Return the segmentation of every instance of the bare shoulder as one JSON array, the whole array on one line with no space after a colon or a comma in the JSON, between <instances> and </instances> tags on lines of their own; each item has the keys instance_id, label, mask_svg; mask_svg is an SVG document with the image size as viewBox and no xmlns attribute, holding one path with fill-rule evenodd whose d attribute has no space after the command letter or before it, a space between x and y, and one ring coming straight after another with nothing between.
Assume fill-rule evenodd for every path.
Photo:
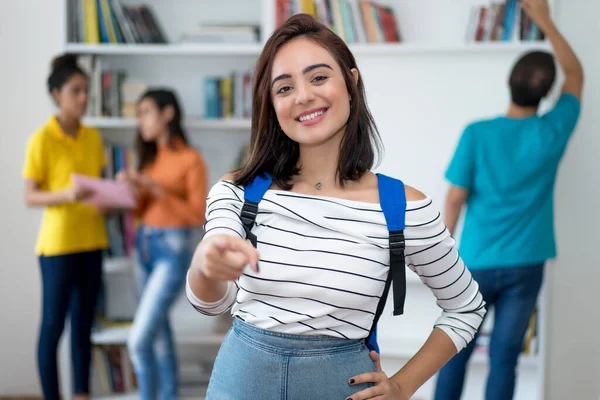
<instances>
[{"instance_id":1,"label":"bare shoulder","mask_svg":"<svg viewBox=\"0 0 600 400\"><path fill-rule=\"evenodd\" d=\"M360 201L370 203L379 203L378 179L376 175L370 171L367 171L359 180L351 186L349 186L344 196L350 200Z\"/></svg>"},{"instance_id":2,"label":"bare shoulder","mask_svg":"<svg viewBox=\"0 0 600 400\"><path fill-rule=\"evenodd\" d=\"M360 181L360 196L357 200L376 203L380 202L379 197L378 179L377 175L369 171L363 175ZM408 185L404 185L405 189L405 196L407 201L418 201L426 199L427 197L424 193L413 187Z\"/></svg>"},{"instance_id":3,"label":"bare shoulder","mask_svg":"<svg viewBox=\"0 0 600 400\"><path fill-rule=\"evenodd\" d=\"M427 196L417 189L411 186L407 185L405 185L405 192L406 200L409 201L418 201L423 200L427 198Z\"/></svg>"},{"instance_id":4,"label":"bare shoulder","mask_svg":"<svg viewBox=\"0 0 600 400\"><path fill-rule=\"evenodd\" d=\"M233 171L226 174L219 179L219 181L230 181L235 179L235 172Z\"/></svg>"}]
</instances>

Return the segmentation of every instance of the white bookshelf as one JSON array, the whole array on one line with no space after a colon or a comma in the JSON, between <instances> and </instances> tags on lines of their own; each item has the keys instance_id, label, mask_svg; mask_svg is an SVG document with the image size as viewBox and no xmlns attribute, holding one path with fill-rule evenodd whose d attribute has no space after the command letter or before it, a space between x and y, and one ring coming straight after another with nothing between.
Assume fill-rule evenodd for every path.
<instances>
[{"instance_id":1,"label":"white bookshelf","mask_svg":"<svg viewBox=\"0 0 600 400\"><path fill-rule=\"evenodd\" d=\"M520 53L535 49L550 50L547 42L473 42L464 40L471 6L491 3L486 0L383 0L378 2L394 7L403 42L396 44L351 44L350 48L358 61L367 90L368 101L387 148L387 155L379 170L399 177L431 195L441 209L444 195L443 168L466 120L504 109L507 99L504 85L510 64ZM215 3L211 0L141 0L151 6L171 44L151 44L93 45L68 42L67 0L61 0L65 18L62 22L65 51L99 57L106 68L126 69L129 78L153 85L172 87L178 94L186 114L185 125L191 142L200 146L208 164L213 182L230 169L240 149L249 138L251 121L244 119L203 119L203 80L205 76L223 74L252 68L275 24L275 0L227 0ZM402 366L419 348L429 333L440 311L430 291L412 271L407 270L407 292L406 315L391 318L391 308L387 308L382 317L379 333L384 369L389 373ZM177 40L184 31L204 21L255 23L261 27L260 44L180 44ZM539 325L539 353L534 356L521 356L516 400L542 400L544 396L545 352L545 295L540 300ZM218 346L224 336L204 330L212 320L179 306L172 318L178 344L201 348ZM112 117L87 117L84 123L98 128L105 137L131 144L136 126L135 119ZM463 400L482 399L481 381L488 367L487 355L473 354ZM93 333L92 340L97 345L126 343L129 327L115 327ZM424 162L417 154L422 149L429 149L432 141L446 149L430 156L430 173L413 166ZM61 362L64 398L70 398L68 370L69 357L63 356ZM432 399L433 378L417 393L425 400ZM412 149L397 158L390 149L407 147ZM140 3L140 0L124 0L125 3ZM463 110L470 107L473 111L467 115ZM481 96L469 102L469 96ZM403 132L420 133L409 136ZM115 395L112 399L129 397ZM433 109L435 119L429 116Z\"/></svg>"},{"instance_id":2,"label":"white bookshelf","mask_svg":"<svg viewBox=\"0 0 600 400\"><path fill-rule=\"evenodd\" d=\"M475 42L471 43L458 43L454 44L426 43L374 44L356 44L350 46L352 53L358 57L372 55L387 55L391 56L402 55L411 55L428 54L433 55L437 54L466 53L483 53L506 52L514 53L536 49L546 49L550 48L546 42L488 42Z\"/></svg>"},{"instance_id":3,"label":"white bookshelf","mask_svg":"<svg viewBox=\"0 0 600 400\"><path fill-rule=\"evenodd\" d=\"M251 120L247 119L211 119L189 118L184 121L184 127L191 131L199 130L202 131L249 131L251 126ZM131 118L109 117L85 117L84 123L102 130L117 129L122 129L134 131L137 125L136 119Z\"/></svg>"},{"instance_id":4,"label":"white bookshelf","mask_svg":"<svg viewBox=\"0 0 600 400\"><path fill-rule=\"evenodd\" d=\"M223 45L169 44L165 45L139 44L126 44L116 45L104 44L92 45L71 43L66 46L66 51L81 54L115 56L119 55L136 56L230 56L250 55L258 56L263 47L259 45ZM548 50L550 45L545 41L537 42L516 42L473 42L441 44L437 43L411 43L353 44L349 46L355 56L378 54L386 55L451 53L492 52L517 52L537 49Z\"/></svg>"},{"instance_id":5,"label":"white bookshelf","mask_svg":"<svg viewBox=\"0 0 600 400\"><path fill-rule=\"evenodd\" d=\"M259 44L251 45L245 44L235 45L227 44L223 45L201 44L98 44L94 45L70 43L66 45L66 50L73 53L97 55L157 56L229 56L236 57L242 55L247 55L258 56L262 48Z\"/></svg>"},{"instance_id":6,"label":"white bookshelf","mask_svg":"<svg viewBox=\"0 0 600 400\"><path fill-rule=\"evenodd\" d=\"M225 334L217 334L209 331L205 332L198 332L191 329L186 329L184 328L182 333L178 331L177 338L177 342L181 344L205 346L219 346L225 336ZM116 327L103 328L92 333L92 343L96 345L126 345L131 326L118 326Z\"/></svg>"}]
</instances>

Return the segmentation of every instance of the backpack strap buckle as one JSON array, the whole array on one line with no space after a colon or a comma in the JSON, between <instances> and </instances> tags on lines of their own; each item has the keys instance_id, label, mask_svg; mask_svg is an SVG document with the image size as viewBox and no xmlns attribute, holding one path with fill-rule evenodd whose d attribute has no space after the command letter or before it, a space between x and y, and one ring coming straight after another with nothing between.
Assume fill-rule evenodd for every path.
<instances>
[{"instance_id":1,"label":"backpack strap buckle","mask_svg":"<svg viewBox=\"0 0 600 400\"><path fill-rule=\"evenodd\" d=\"M256 235L251 232L257 216L258 210L258 203L245 199L244 203L241 211L240 218L246 234L247 238L256 249L257 246L257 239Z\"/></svg>"},{"instance_id":2,"label":"backpack strap buckle","mask_svg":"<svg viewBox=\"0 0 600 400\"><path fill-rule=\"evenodd\" d=\"M398 231L393 231L389 233L389 243L390 255L391 259L390 262L397 260L402 261L404 260L405 252L405 238L403 229Z\"/></svg>"}]
</instances>

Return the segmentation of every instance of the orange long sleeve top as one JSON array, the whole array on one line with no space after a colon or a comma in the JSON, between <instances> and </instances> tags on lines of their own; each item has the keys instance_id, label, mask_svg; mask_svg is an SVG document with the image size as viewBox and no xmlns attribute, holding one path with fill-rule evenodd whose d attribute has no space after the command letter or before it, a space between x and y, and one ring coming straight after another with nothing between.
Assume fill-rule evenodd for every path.
<instances>
[{"instance_id":1,"label":"orange long sleeve top","mask_svg":"<svg viewBox=\"0 0 600 400\"><path fill-rule=\"evenodd\" d=\"M139 197L135 213L145 225L165 228L198 226L203 224L205 220L206 201L208 182L208 171L204 159L200 153L182 142L176 142L172 148L165 145L159 145L156 158L152 164L144 168L142 172L153 180L162 188L163 194L159 197L155 197L148 192L143 192Z\"/></svg>"}]
</instances>

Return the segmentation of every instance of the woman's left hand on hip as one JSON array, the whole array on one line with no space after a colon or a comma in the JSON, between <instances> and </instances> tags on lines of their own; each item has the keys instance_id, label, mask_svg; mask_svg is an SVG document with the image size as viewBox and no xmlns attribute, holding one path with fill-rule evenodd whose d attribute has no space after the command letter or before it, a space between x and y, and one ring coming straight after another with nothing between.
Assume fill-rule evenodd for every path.
<instances>
[{"instance_id":1,"label":"woman's left hand on hip","mask_svg":"<svg viewBox=\"0 0 600 400\"><path fill-rule=\"evenodd\" d=\"M376 372L370 372L355 376L349 379L349 384L353 385L365 383L374 383L374 386L355 393L345 400L365 400L369 399L378 400L408 400L409 398L396 381L388 377L381 369L380 357L378 353L372 350L370 354L376 369Z\"/></svg>"}]
</instances>

